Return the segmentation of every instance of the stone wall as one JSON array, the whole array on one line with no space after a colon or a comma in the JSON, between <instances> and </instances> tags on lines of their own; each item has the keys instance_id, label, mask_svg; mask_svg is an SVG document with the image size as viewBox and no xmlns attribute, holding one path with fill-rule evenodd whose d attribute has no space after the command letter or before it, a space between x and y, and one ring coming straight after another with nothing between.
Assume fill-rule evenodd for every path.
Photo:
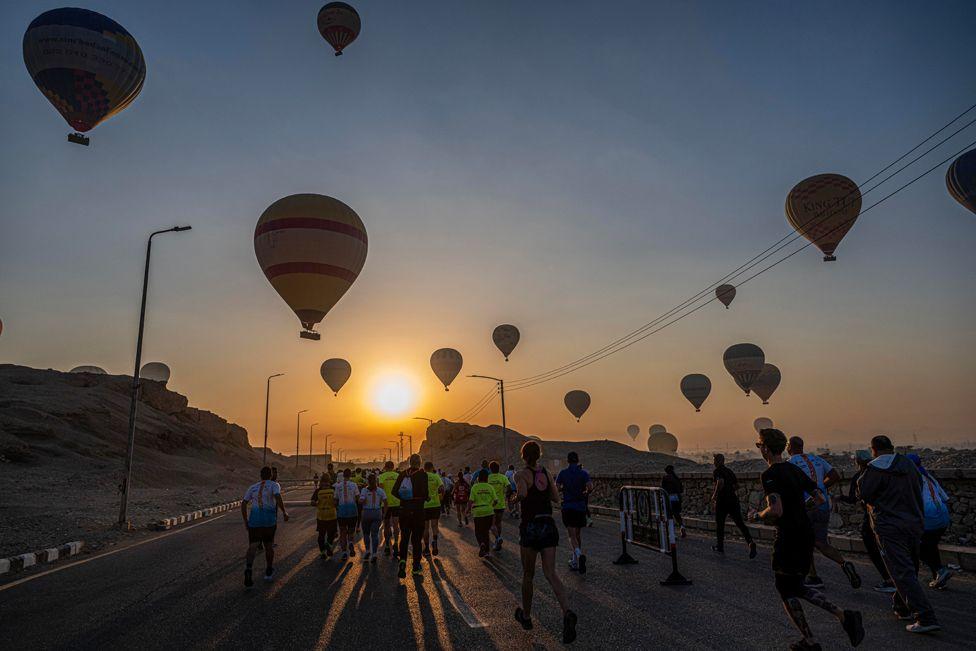
<instances>
[{"instance_id":1,"label":"stone wall","mask_svg":"<svg viewBox=\"0 0 976 651\"><path fill-rule=\"evenodd\" d=\"M949 506L952 523L944 539L945 543L976 545L976 469L937 469L930 470L951 498ZM626 485L659 486L663 473L625 475L593 475L594 491L591 497L591 504L617 508L617 495L621 487ZM712 515L710 500L714 483L711 472L681 472L680 476L684 486L683 513L690 515ZM762 508L763 497L758 472L737 473L739 484L738 492L744 510ZM831 517L831 530L836 533L854 532L859 530L863 512L859 506L842 504L835 501L838 510ZM840 489L834 488L831 494L847 493L850 473L846 476L842 471Z\"/></svg>"}]
</instances>

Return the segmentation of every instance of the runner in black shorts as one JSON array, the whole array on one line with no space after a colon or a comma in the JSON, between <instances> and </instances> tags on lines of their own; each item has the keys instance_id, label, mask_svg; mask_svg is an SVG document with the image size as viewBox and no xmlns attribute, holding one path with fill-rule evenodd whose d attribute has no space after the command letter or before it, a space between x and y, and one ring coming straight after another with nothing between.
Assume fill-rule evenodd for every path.
<instances>
[{"instance_id":1,"label":"runner in black shorts","mask_svg":"<svg viewBox=\"0 0 976 651\"><path fill-rule=\"evenodd\" d=\"M775 574L775 584L790 619L804 637L792 645L791 649L812 651L820 649L806 620L800 598L834 615L848 635L852 646L856 646L863 640L864 632L860 611L843 610L827 600L821 591L804 584L804 579L812 561L814 546L814 532L807 514L804 493L811 495L816 504L823 503L824 498L816 484L798 468L781 457L787 442L785 434L777 429L768 428L760 431L757 446L770 467L760 475L768 506L757 517L776 525L776 536L773 547L772 564Z\"/></svg>"}]
</instances>

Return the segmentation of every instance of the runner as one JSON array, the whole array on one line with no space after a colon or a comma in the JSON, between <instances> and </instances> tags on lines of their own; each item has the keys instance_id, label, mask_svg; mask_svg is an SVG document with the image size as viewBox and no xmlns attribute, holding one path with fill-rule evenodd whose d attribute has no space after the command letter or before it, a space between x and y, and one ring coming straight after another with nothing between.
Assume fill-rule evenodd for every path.
<instances>
[{"instance_id":1,"label":"runner","mask_svg":"<svg viewBox=\"0 0 976 651\"><path fill-rule=\"evenodd\" d=\"M420 454L412 454L409 458L409 467L398 476L392 491L400 501L400 522L401 530L398 578L405 578L407 557L410 545L413 545L413 556L412 575L422 575L421 563L422 551L421 547L425 525L424 504L427 500L429 483L425 473L421 468L422 460Z\"/></svg>"},{"instance_id":2,"label":"runner","mask_svg":"<svg viewBox=\"0 0 976 651\"><path fill-rule=\"evenodd\" d=\"M514 481L515 469L514 465L510 464L507 471L505 473L506 478L509 480L510 488L510 495L514 495L516 490L515 482ZM518 511L518 502L515 500L509 499L507 505L510 517L516 520L519 516Z\"/></svg>"},{"instance_id":3,"label":"runner","mask_svg":"<svg viewBox=\"0 0 976 651\"><path fill-rule=\"evenodd\" d=\"M465 466L464 470L463 475L464 480L471 486L473 479L473 475L472 475L470 466Z\"/></svg>"},{"instance_id":4,"label":"runner","mask_svg":"<svg viewBox=\"0 0 976 651\"><path fill-rule=\"evenodd\" d=\"M831 512L830 507L829 487L840 481L839 473L825 460L815 454L804 454L804 440L798 436L791 436L786 450L790 456L788 461L805 473L818 487L824 499L819 507L808 512L815 534L815 546L820 553L840 566L853 588L860 588L861 580L853 563L846 561L840 552L829 543L828 530ZM824 583L817 573L815 563L811 561L810 572L807 583L814 587L823 588Z\"/></svg>"},{"instance_id":5,"label":"runner","mask_svg":"<svg viewBox=\"0 0 976 651\"><path fill-rule=\"evenodd\" d=\"M495 517L493 525L496 537L494 547L494 551L501 551L503 542L502 531L503 516L505 511L505 506L511 493L510 482L504 475L500 473L500 464L496 461L492 461L489 465L490 474L488 481L492 486L496 493L497 501L495 507Z\"/></svg>"},{"instance_id":6,"label":"runner","mask_svg":"<svg viewBox=\"0 0 976 651\"><path fill-rule=\"evenodd\" d=\"M459 528L468 524L470 506L470 485L464 478L463 472L459 471L457 478L454 484L453 495L452 495L455 506L455 511Z\"/></svg>"},{"instance_id":7,"label":"runner","mask_svg":"<svg viewBox=\"0 0 976 651\"><path fill-rule=\"evenodd\" d=\"M866 507L857 494L857 486L860 478L864 473L872 458L870 451L866 450L856 450L854 459L858 469L851 478L847 495L838 495L837 500L842 503L860 506L862 518L860 526L860 532L861 538L869 557L882 579L883 580L872 588L877 592L891 594L896 590L879 548L876 535L872 527L871 518Z\"/></svg>"},{"instance_id":8,"label":"runner","mask_svg":"<svg viewBox=\"0 0 976 651\"><path fill-rule=\"evenodd\" d=\"M488 481L490 473L486 470L482 470L478 473L476 483L471 486L470 497L474 522L476 539L479 545L479 558L490 558L489 531L493 524L495 516L495 507L497 503L497 495L495 490Z\"/></svg>"},{"instance_id":9,"label":"runner","mask_svg":"<svg viewBox=\"0 0 976 651\"><path fill-rule=\"evenodd\" d=\"M321 558L327 559L332 556L338 529L336 504L334 487L329 481L328 475L324 473L311 497L310 504L316 507L316 520L317 540Z\"/></svg>"},{"instance_id":10,"label":"runner","mask_svg":"<svg viewBox=\"0 0 976 651\"><path fill-rule=\"evenodd\" d=\"M924 524L924 530L919 546L918 556L929 568L932 574L932 579L928 584L930 588L939 590L944 589L954 571L942 563L939 544L946 530L951 523L950 515L946 503L949 499L947 494L941 486L922 464L920 457L915 453L908 453L907 458L913 462L920 474L922 489Z\"/></svg>"},{"instance_id":11,"label":"runner","mask_svg":"<svg viewBox=\"0 0 976 651\"><path fill-rule=\"evenodd\" d=\"M525 630L532 630L531 610L533 595L533 582L537 557L541 555L543 572L554 592L563 613L563 644L570 644L576 639L577 615L569 609L562 584L555 570L555 555L558 544L558 531L552 516L552 503L560 499L554 483L545 469L538 466L542 451L538 442L531 440L522 445L521 456L527 466L516 474L517 496L521 509L520 536L520 552L523 571L521 587L522 593L522 606L516 609L515 618Z\"/></svg>"},{"instance_id":12,"label":"runner","mask_svg":"<svg viewBox=\"0 0 976 651\"><path fill-rule=\"evenodd\" d=\"M586 556L582 553L581 529L586 527L586 497L592 489L592 483L587 472L579 466L579 457L577 452L571 450L567 457L567 467L561 470L556 477L556 485L562 493L562 501L561 510L563 523L566 528L572 551L569 563L570 569L584 575L586 571Z\"/></svg>"},{"instance_id":13,"label":"runner","mask_svg":"<svg viewBox=\"0 0 976 651\"><path fill-rule=\"evenodd\" d=\"M681 502L683 491L683 486L681 480L676 474L673 465L668 464L665 468L665 474L662 480L661 486L668 494L668 509L671 516L680 528L680 535L682 538L686 537L686 533L681 513Z\"/></svg>"},{"instance_id":14,"label":"runner","mask_svg":"<svg viewBox=\"0 0 976 651\"><path fill-rule=\"evenodd\" d=\"M259 544L263 543L266 561L265 580L270 581L274 574L274 551L273 544L277 521L277 510L281 510L285 521L290 519L281 497L281 489L279 483L271 481L272 469L266 466L260 469L261 480L248 488L241 503L241 512L248 534L249 545L246 554L246 566L244 574L244 585L249 588L253 585L252 568ZM248 514L248 505L252 506Z\"/></svg>"},{"instance_id":15,"label":"runner","mask_svg":"<svg viewBox=\"0 0 976 651\"><path fill-rule=\"evenodd\" d=\"M376 475L371 473L368 477L366 486L360 494L359 501L362 507L361 514L361 519L366 550L362 562L375 562L379 555L379 533L380 525L384 521L387 504L387 497L385 491L378 486Z\"/></svg>"},{"instance_id":16,"label":"runner","mask_svg":"<svg viewBox=\"0 0 976 651\"><path fill-rule=\"evenodd\" d=\"M365 474L362 468L356 468L354 474L351 478L355 484L359 493L361 493L366 484ZM361 526L362 504L357 497L357 516L356 523L352 540L353 545L357 541L362 528ZM364 537L364 552L367 547L367 543Z\"/></svg>"},{"instance_id":17,"label":"runner","mask_svg":"<svg viewBox=\"0 0 976 651\"><path fill-rule=\"evenodd\" d=\"M841 609L826 599L820 590L803 582L812 561L815 541L812 523L807 514L805 496L810 495L815 504L820 505L824 499L816 483L794 465L783 460L782 455L787 443L785 433L772 428L761 430L756 444L769 467L760 475L768 506L756 516L760 519L775 524L776 528L772 557L776 588L780 595L788 616L804 638L792 645L790 649L811 651L820 649L806 620L800 598L832 614L841 624L853 647L858 646L864 637L861 612Z\"/></svg>"},{"instance_id":18,"label":"runner","mask_svg":"<svg viewBox=\"0 0 976 651\"><path fill-rule=\"evenodd\" d=\"M354 535L358 520L358 503L359 491L355 483L351 479L351 470L347 468L343 470L342 476L335 485L335 493L337 504L338 523L340 534L340 549L342 549L342 561L355 556Z\"/></svg>"},{"instance_id":19,"label":"runner","mask_svg":"<svg viewBox=\"0 0 976 651\"><path fill-rule=\"evenodd\" d=\"M444 484L439 474L434 471L433 462L427 461L424 465L424 469L427 474L428 482L428 497L424 504L425 520L423 537L424 549L422 553L426 556L438 556L439 519L441 512L441 503L444 492Z\"/></svg>"},{"instance_id":20,"label":"runner","mask_svg":"<svg viewBox=\"0 0 976 651\"><path fill-rule=\"evenodd\" d=\"M399 523L399 512L400 502L393 492L393 487L399 475L394 469L393 461L387 461L384 465L384 472L377 478L387 497L387 507L384 517L384 555L390 556L392 547L392 553L395 558L399 555L398 542L400 532Z\"/></svg>"},{"instance_id":21,"label":"runner","mask_svg":"<svg viewBox=\"0 0 976 651\"><path fill-rule=\"evenodd\" d=\"M754 559L757 554L757 548L747 527L743 521L739 499L736 491L738 487L736 475L724 465L725 460L724 455L719 453L714 455L714 466L713 476L715 484L711 500L715 512L717 544L713 546L713 550L719 553L724 553L725 524L727 517L731 517L742 534L749 549L749 558Z\"/></svg>"},{"instance_id":22,"label":"runner","mask_svg":"<svg viewBox=\"0 0 976 651\"><path fill-rule=\"evenodd\" d=\"M444 486L444 489L442 499L442 513L449 515L452 501L451 497L453 489L453 481L443 470L439 473Z\"/></svg>"}]
</instances>

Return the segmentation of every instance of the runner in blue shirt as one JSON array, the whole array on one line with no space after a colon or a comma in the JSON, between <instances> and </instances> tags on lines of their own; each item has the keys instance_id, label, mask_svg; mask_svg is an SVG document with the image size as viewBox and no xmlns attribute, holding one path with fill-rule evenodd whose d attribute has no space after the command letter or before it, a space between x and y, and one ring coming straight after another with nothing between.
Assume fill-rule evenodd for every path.
<instances>
[{"instance_id":1,"label":"runner in blue shirt","mask_svg":"<svg viewBox=\"0 0 976 651\"><path fill-rule=\"evenodd\" d=\"M562 494L561 510L563 523L567 530L573 552L570 559L569 564L571 570L577 570L584 575L586 571L586 556L582 553L581 531L586 525L587 496L592 489L592 484L589 474L580 467L578 454L574 451L570 451L567 457L568 465L557 474L556 484Z\"/></svg>"}]
</instances>

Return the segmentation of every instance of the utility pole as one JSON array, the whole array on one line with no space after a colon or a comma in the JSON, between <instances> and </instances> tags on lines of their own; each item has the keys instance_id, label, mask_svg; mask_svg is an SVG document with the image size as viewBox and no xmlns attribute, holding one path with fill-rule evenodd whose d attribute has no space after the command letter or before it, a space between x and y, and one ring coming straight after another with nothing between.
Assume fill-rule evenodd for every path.
<instances>
[{"instance_id":1,"label":"utility pole","mask_svg":"<svg viewBox=\"0 0 976 651\"><path fill-rule=\"evenodd\" d=\"M268 441L268 423L269 411L270 389L270 383L271 379L285 375L282 373L278 373L272 375L267 378L266 389L266 404L264 426L264 443L262 461L262 466L266 465L266 461Z\"/></svg>"},{"instance_id":2,"label":"utility pole","mask_svg":"<svg viewBox=\"0 0 976 651\"><path fill-rule=\"evenodd\" d=\"M326 463L328 462L327 455L328 457L329 438L331 438L333 434L327 434L325 435L324 444L324 454L326 458Z\"/></svg>"},{"instance_id":3,"label":"utility pole","mask_svg":"<svg viewBox=\"0 0 976 651\"><path fill-rule=\"evenodd\" d=\"M489 376L477 375L469 375L469 377L493 380L498 383L498 389L501 396L502 435L503 439L503 445L505 464L509 463L509 455L507 435L507 430L505 404L504 384L504 380L502 379Z\"/></svg>"},{"instance_id":4,"label":"utility pole","mask_svg":"<svg viewBox=\"0 0 976 651\"><path fill-rule=\"evenodd\" d=\"M313 472L312 462L313 452L313 433L314 427L319 423L314 423L310 425L309 444L309 473L312 474Z\"/></svg>"},{"instance_id":5,"label":"utility pole","mask_svg":"<svg viewBox=\"0 0 976 651\"><path fill-rule=\"evenodd\" d=\"M397 464L398 466L401 461L401 459L400 442L396 440L391 440L386 442L392 443L396 446L397 452Z\"/></svg>"},{"instance_id":6,"label":"utility pole","mask_svg":"<svg viewBox=\"0 0 976 651\"><path fill-rule=\"evenodd\" d=\"M308 409L297 411L296 436L296 472L299 466L300 449L299 451L300 443L300 418L302 413L309 411Z\"/></svg>"},{"instance_id":7,"label":"utility pole","mask_svg":"<svg viewBox=\"0 0 976 651\"><path fill-rule=\"evenodd\" d=\"M171 228L150 233L147 243L146 256L137 341L133 379L131 391L127 449L126 454L124 472L120 489L122 493L118 524L124 528L128 528L127 505L134 452L136 420L139 390L141 385L140 378L141 363L150 265L152 238L157 235L172 232L181 232L191 230L192 226L175 226Z\"/></svg>"}]
</instances>

